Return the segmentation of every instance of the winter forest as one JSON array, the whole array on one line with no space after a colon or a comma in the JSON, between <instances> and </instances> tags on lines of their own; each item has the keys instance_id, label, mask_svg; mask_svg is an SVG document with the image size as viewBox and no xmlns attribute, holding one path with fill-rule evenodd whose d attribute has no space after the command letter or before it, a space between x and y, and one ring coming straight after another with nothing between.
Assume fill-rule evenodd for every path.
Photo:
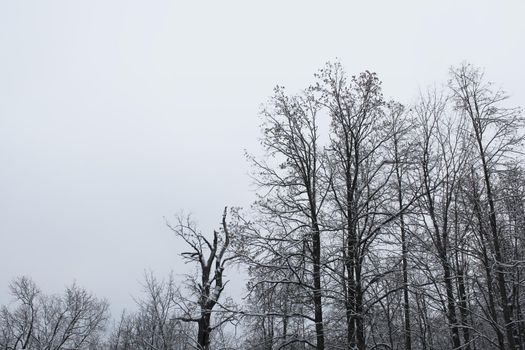
<instances>
[{"instance_id":1,"label":"winter forest","mask_svg":"<svg viewBox=\"0 0 525 350\"><path fill-rule=\"evenodd\" d=\"M110 315L108 301L75 283L58 295L41 290L30 277L18 277L8 286L12 300L0 310L0 348L5 350L26 349L40 350L79 349L134 350L239 349L267 350L288 349L428 350L451 349L480 350L488 349L525 350L525 169L522 164L524 131L523 111L509 102L507 93L488 80L483 69L466 63L451 67L448 77L427 90L414 91L414 103L407 104L385 99L380 77L371 71L347 73L339 62L327 63L300 92L291 92L278 85L260 112L260 155L246 154L252 180L257 189L257 201L249 208L229 207L216 209L221 225L211 232L201 231L192 216L184 215L166 219L166 234L173 234L185 249L179 259L195 271L184 279L147 273L143 281L144 293L135 296L136 307L117 315ZM229 283L241 271L245 271L246 281L242 299L228 295Z\"/></svg>"}]
</instances>

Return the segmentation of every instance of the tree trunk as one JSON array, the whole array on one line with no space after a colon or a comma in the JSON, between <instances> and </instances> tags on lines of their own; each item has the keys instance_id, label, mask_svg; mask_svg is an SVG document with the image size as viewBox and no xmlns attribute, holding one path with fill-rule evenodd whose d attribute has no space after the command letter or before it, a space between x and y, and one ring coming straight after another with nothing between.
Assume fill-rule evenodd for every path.
<instances>
[{"instance_id":1,"label":"tree trunk","mask_svg":"<svg viewBox=\"0 0 525 350\"><path fill-rule=\"evenodd\" d=\"M483 222L483 216L481 210L479 195L480 195L473 176L472 176L474 211L478 223L479 239L481 248L482 258L483 259L482 263L485 271L488 300L489 306L488 304L491 319L492 319L490 323L496 333L499 347L501 350L505 349L504 336L499 327L499 319L494 298L493 280L488 251L486 244L487 238L485 232L485 228ZM470 173L474 174L473 169Z\"/></svg>"},{"instance_id":2,"label":"tree trunk","mask_svg":"<svg viewBox=\"0 0 525 350\"><path fill-rule=\"evenodd\" d=\"M481 137L477 127L475 127L483 169L483 173L486 189L487 198L489 206L489 219L492 238L494 249L494 253L496 265L496 276L499 289L504 320L507 339L509 345L509 349L518 349L515 339L513 319L512 305L509 301L506 288L506 281L504 264L505 263L501 248L501 244L498 229L494 201L488 167L485 156L483 147L481 141Z\"/></svg>"},{"instance_id":3,"label":"tree trunk","mask_svg":"<svg viewBox=\"0 0 525 350\"><path fill-rule=\"evenodd\" d=\"M211 329L210 326L211 313L204 313L198 322L198 335L197 339L199 348L199 350L209 350L210 338Z\"/></svg>"},{"instance_id":4,"label":"tree trunk","mask_svg":"<svg viewBox=\"0 0 525 350\"><path fill-rule=\"evenodd\" d=\"M441 257L444 273L445 285L447 300L447 316L451 332L453 348L455 350L460 349L461 347L456 311L452 280L450 264L449 264L447 255L444 253L442 253Z\"/></svg>"},{"instance_id":5,"label":"tree trunk","mask_svg":"<svg viewBox=\"0 0 525 350\"><path fill-rule=\"evenodd\" d=\"M314 293L313 291L315 329L316 329L317 350L324 350L324 329L323 324L322 303L321 280L321 254L320 231L319 226L316 220L314 220L313 225L313 271Z\"/></svg>"}]
</instances>

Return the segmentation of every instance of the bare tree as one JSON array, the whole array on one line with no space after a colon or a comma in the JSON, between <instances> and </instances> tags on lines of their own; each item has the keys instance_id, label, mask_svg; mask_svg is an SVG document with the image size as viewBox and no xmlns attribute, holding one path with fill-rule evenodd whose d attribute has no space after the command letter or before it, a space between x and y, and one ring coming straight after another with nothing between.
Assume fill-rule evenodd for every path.
<instances>
[{"instance_id":1,"label":"bare tree","mask_svg":"<svg viewBox=\"0 0 525 350\"><path fill-rule=\"evenodd\" d=\"M177 298L179 312L177 319L186 322L192 322L197 324L197 338L195 342L199 350L209 350L212 332L228 322L232 321L235 315L230 306L219 302L227 283L223 278L225 269L236 257L231 245L232 238L227 221L227 208L225 208L222 218L221 229L213 231L213 237L209 239L199 231L190 217L178 217L176 224L168 224L169 228L188 245L189 250L182 253L182 257L189 263L197 265L199 269L199 275L190 277L188 282L190 287L191 297L181 296ZM215 314L220 316L211 318ZM215 318L216 324L212 323Z\"/></svg>"},{"instance_id":2,"label":"bare tree","mask_svg":"<svg viewBox=\"0 0 525 350\"><path fill-rule=\"evenodd\" d=\"M2 345L6 349L27 349L31 344L34 334L34 330L37 322L38 310L37 299L41 293L35 283L27 277L21 277L14 280L10 285L10 293L20 305L12 312L5 306L2 307Z\"/></svg>"},{"instance_id":3,"label":"bare tree","mask_svg":"<svg viewBox=\"0 0 525 350\"><path fill-rule=\"evenodd\" d=\"M33 281L26 277L21 277L12 282L10 289L17 305L13 311L3 306L2 314L0 346L5 349L27 349L44 350L87 349L103 331L105 323L108 317L108 305L106 301L97 299L94 295L75 285L67 288L63 295L45 295L40 292Z\"/></svg>"},{"instance_id":4,"label":"bare tree","mask_svg":"<svg viewBox=\"0 0 525 350\"><path fill-rule=\"evenodd\" d=\"M344 293L347 323L347 346L351 348L366 349L365 318L368 311L378 300L367 299L367 290L383 276L391 272L391 267L370 264L370 260L375 254L377 259L381 259L377 239L388 226L392 224L415 199L411 198L399 207L398 197L393 189L396 166L387 149L396 131L385 110L387 106L382 96L381 83L376 74L367 71L349 79L339 64L328 64L318 75L319 82L317 88L321 95L321 104L326 107L331 118L331 144L329 150L329 184L331 191L330 202L334 212L334 216L342 218L340 226L335 228L343 235L343 269L335 272L344 281L345 287Z\"/></svg>"},{"instance_id":5,"label":"bare tree","mask_svg":"<svg viewBox=\"0 0 525 350\"><path fill-rule=\"evenodd\" d=\"M401 249L403 292L403 308L404 344L405 350L412 350L412 330L410 314L410 301L408 256L409 252L408 248L409 242L407 223L405 219L405 201L410 200L410 194L414 189L414 185L409 183L410 172L413 172L414 158L413 144L408 139L415 136L413 131L415 130L414 120L410 118L402 105L398 103L390 103L388 109L391 120L393 135L390 145L392 146L390 152L395 169L395 186L397 194L397 202L400 213L398 218Z\"/></svg>"},{"instance_id":6,"label":"bare tree","mask_svg":"<svg viewBox=\"0 0 525 350\"><path fill-rule=\"evenodd\" d=\"M274 95L269 104L262 113L264 134L261 142L266 153L264 159L260 160L251 157L254 167L254 178L262 193L256 207L263 220L274 224L264 224L265 228L252 230L250 240L260 242L259 246L267 253L266 258L282 266L274 265L275 270L289 269L272 284L293 284L309 297L307 303L313 306L313 315L302 314L305 320L313 322L315 327L315 347L319 350L324 350L326 333L323 318L322 251L321 243L322 239L321 217L328 186L322 182L323 172L323 163L322 150L319 144L317 113L319 105L310 88L298 96L287 96L282 87L276 87ZM312 343L307 339L294 339L295 342ZM257 256L261 252L253 252Z\"/></svg>"},{"instance_id":7,"label":"bare tree","mask_svg":"<svg viewBox=\"0 0 525 350\"><path fill-rule=\"evenodd\" d=\"M421 221L424 231L429 235L431 242L430 248L434 253L438 260L443 272L442 279L445 289L444 301L448 322L451 332L451 342L454 349L459 349L461 345L457 315L457 306L454 285L454 268L452 262L452 255L456 247L452 246L453 210L462 170L466 166L467 154L464 150L463 126L454 122L454 118L449 118L446 97L433 90L427 96L423 96L415 109L420 121L420 175L425 195L420 202L422 214Z\"/></svg>"},{"instance_id":8,"label":"bare tree","mask_svg":"<svg viewBox=\"0 0 525 350\"><path fill-rule=\"evenodd\" d=\"M522 142L524 136L517 133L518 129L523 126L524 121L519 108L506 108L502 103L509 97L503 92L492 88L491 84L486 82L482 72L478 69L470 65L465 64L451 70L451 79L449 83L457 109L470 122L472 145L476 150L478 162L483 180L484 190L488 206L489 229L496 267L495 273L506 332L506 339L510 349L519 349L518 335L513 316L512 303L509 299L507 268L508 259L503 252L506 237L502 236L502 230L497 219L497 210L495 188L495 173L505 160L510 160Z\"/></svg>"},{"instance_id":9,"label":"bare tree","mask_svg":"<svg viewBox=\"0 0 525 350\"><path fill-rule=\"evenodd\" d=\"M191 327L185 323L177 319L179 310L178 304L179 291L171 274L166 280L158 280L151 272L145 274L144 289L144 294L136 300L138 308L136 312L128 314L123 312L108 340L109 350L183 350L192 349L191 344L193 333Z\"/></svg>"}]
</instances>

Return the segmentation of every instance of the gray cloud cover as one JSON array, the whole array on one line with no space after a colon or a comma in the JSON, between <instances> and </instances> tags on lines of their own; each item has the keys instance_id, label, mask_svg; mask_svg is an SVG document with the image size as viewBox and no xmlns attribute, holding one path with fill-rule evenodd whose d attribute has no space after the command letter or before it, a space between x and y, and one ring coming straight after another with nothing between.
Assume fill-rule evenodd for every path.
<instances>
[{"instance_id":1,"label":"gray cloud cover","mask_svg":"<svg viewBox=\"0 0 525 350\"><path fill-rule=\"evenodd\" d=\"M257 112L277 83L296 91L312 81L312 75L325 61L339 58L350 74L367 69L376 71L384 82L385 94L410 103L420 87L446 79L449 66L465 60L485 68L489 78L511 92L513 105L525 105L524 71L525 53L523 42L525 4L520 1L494 2L484 1L317 2L311 1L220 2L122 1L5 1L0 4L0 237L2 264L0 271L0 301L8 301L7 284L15 275L31 275L44 290L57 291L74 280L110 300L116 310L134 305L131 295L138 295L144 269L152 269L161 276L173 269L177 274L186 271L178 257L179 243L164 225L164 218L183 210L194 213L204 231L217 227L224 204L248 206L254 197L243 150L258 152Z\"/></svg>"}]
</instances>

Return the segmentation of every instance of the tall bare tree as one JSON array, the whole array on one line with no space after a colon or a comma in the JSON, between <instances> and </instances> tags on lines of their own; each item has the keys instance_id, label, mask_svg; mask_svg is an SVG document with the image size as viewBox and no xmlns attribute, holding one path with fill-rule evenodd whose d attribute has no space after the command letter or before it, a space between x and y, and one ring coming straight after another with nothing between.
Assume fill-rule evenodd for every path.
<instances>
[{"instance_id":1,"label":"tall bare tree","mask_svg":"<svg viewBox=\"0 0 525 350\"><path fill-rule=\"evenodd\" d=\"M495 174L504 161L511 159L523 141L523 135L517 132L524 124L520 108L508 108L503 104L508 97L503 91L493 89L492 85L484 80L484 76L481 70L470 65L465 64L451 70L451 78L449 84L457 108L470 123L472 146L476 148L476 153L481 175L483 179L484 191L488 206L489 229L496 267L495 273L505 325L506 337L509 349L519 349L518 335L513 316L512 303L509 298L507 269L508 258L503 251L506 237L502 236L502 229L498 222L495 188Z\"/></svg>"},{"instance_id":2,"label":"tall bare tree","mask_svg":"<svg viewBox=\"0 0 525 350\"><path fill-rule=\"evenodd\" d=\"M327 189L321 180L323 173L323 165L322 150L319 144L317 113L320 106L309 89L303 95L293 96L286 95L283 88L277 87L274 95L269 104L262 113L263 121L263 137L261 141L266 153L263 160L251 158L254 165L254 178L263 193L256 207L263 216L279 223L281 234L279 239L287 241L292 244L283 264L289 263L293 260L306 265L303 271L307 275L303 277L295 275L299 272L292 268L290 276L294 276L296 284L311 297L313 308L313 317L305 315L306 319L313 319L315 330L315 347L319 350L325 349L325 329L323 319L322 253L321 248L322 232L320 219ZM268 239L268 234L258 235L264 241ZM284 279L281 283L291 283ZM307 338L301 341L308 342Z\"/></svg>"},{"instance_id":3,"label":"tall bare tree","mask_svg":"<svg viewBox=\"0 0 525 350\"><path fill-rule=\"evenodd\" d=\"M367 271L368 261L377 238L386 226L391 225L414 199L410 199L402 208L393 207L397 197L392 190L395 168L386 147L394 134L393 125L386 116L386 103L382 97L381 83L376 74L367 71L349 79L340 64L330 64L318 74L319 81L317 88L321 95L321 104L326 107L331 119L331 145L329 150L330 168L329 184L331 191L331 202L335 211L343 219L338 231L344 235L343 264L344 269L339 273L345 284L345 303L347 323L347 340L349 348L366 349L365 325L366 305L373 305L374 301L366 299L366 292L370 285L378 281L378 277L389 272L381 271Z\"/></svg>"},{"instance_id":4,"label":"tall bare tree","mask_svg":"<svg viewBox=\"0 0 525 350\"><path fill-rule=\"evenodd\" d=\"M434 252L442 269L442 279L445 289L445 306L448 322L451 332L451 342L454 349L460 349L461 345L457 315L457 304L454 285L455 273L452 261L453 253L455 248L452 243L452 232L454 223L453 210L458 187L467 158L467 153L465 152L464 127L450 116L446 97L434 90L422 97L415 110L420 122L420 178L423 185L424 195L420 201L422 213L421 219L424 231L429 235L432 244L429 248Z\"/></svg>"},{"instance_id":5,"label":"tall bare tree","mask_svg":"<svg viewBox=\"0 0 525 350\"><path fill-rule=\"evenodd\" d=\"M413 166L415 163L413 145L408 139L415 136L413 131L415 130L414 120L410 118L404 107L398 103L389 103L388 112L392 125L393 136L390 143L391 147L390 152L395 169L395 185L397 196L398 208L400 212L398 220L399 226L401 249L403 292L403 312L404 334L404 343L405 350L412 350L412 330L410 312L409 268L408 264L409 258L409 241L407 223L405 217L405 202L412 197L409 193L417 189L417 185L410 184L410 173L413 172Z\"/></svg>"}]
</instances>

